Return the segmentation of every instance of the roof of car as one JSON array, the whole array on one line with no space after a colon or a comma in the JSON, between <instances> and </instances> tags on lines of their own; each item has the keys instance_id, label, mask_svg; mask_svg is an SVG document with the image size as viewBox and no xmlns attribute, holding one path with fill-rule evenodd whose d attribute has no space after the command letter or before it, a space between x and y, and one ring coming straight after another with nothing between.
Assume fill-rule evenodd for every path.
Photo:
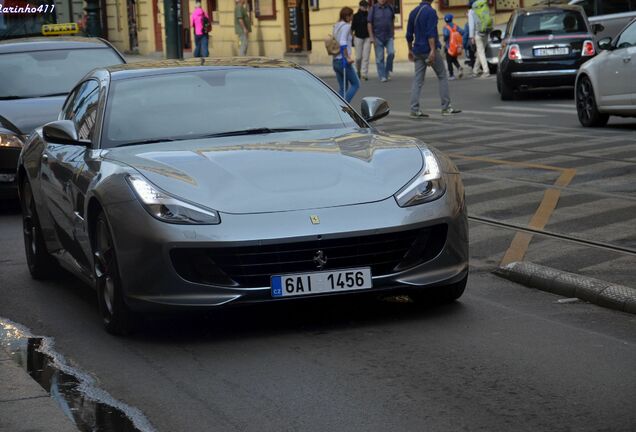
<instances>
[{"instance_id":1,"label":"roof of car","mask_svg":"<svg viewBox=\"0 0 636 432\"><path fill-rule=\"evenodd\" d=\"M564 5L540 6L516 9L517 15L530 14L537 14L549 12L574 11L580 12L583 9L577 5L568 5L562 4Z\"/></svg>"},{"instance_id":2,"label":"roof of car","mask_svg":"<svg viewBox=\"0 0 636 432\"><path fill-rule=\"evenodd\" d=\"M104 69L110 73L113 80L118 80L137 77L173 73L176 71L184 72L188 70L215 69L242 68L300 68L297 64L285 60L260 57L227 57L225 58L194 58L183 60L144 61L118 65L109 66Z\"/></svg>"},{"instance_id":3,"label":"roof of car","mask_svg":"<svg viewBox=\"0 0 636 432\"><path fill-rule=\"evenodd\" d=\"M8 53L51 50L68 49L103 48L111 48L109 44L100 38L76 37L31 37L27 38L11 39L0 42L0 54Z\"/></svg>"}]
</instances>

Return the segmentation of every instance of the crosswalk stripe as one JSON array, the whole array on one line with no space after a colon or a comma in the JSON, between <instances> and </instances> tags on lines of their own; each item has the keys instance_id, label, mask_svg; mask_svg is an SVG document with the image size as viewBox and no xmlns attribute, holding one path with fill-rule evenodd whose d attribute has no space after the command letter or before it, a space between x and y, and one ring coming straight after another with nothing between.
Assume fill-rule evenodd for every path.
<instances>
[{"instance_id":1,"label":"crosswalk stripe","mask_svg":"<svg viewBox=\"0 0 636 432\"><path fill-rule=\"evenodd\" d=\"M560 109L538 108L525 107L511 106L494 106L493 109L504 110L508 111L509 110L516 111L531 112L546 113L569 114L577 114L576 109Z\"/></svg>"}]
</instances>

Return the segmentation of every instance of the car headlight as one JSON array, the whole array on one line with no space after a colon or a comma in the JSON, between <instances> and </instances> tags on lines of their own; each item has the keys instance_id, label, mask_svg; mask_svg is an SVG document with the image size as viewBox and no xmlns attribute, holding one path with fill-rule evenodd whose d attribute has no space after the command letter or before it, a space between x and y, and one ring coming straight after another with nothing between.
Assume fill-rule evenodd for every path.
<instances>
[{"instance_id":1,"label":"car headlight","mask_svg":"<svg viewBox=\"0 0 636 432\"><path fill-rule=\"evenodd\" d=\"M191 204L171 196L157 188L140 176L130 175L127 180L147 211L154 217L165 222L177 224L220 224L220 216L215 210L209 209Z\"/></svg>"},{"instance_id":2,"label":"car headlight","mask_svg":"<svg viewBox=\"0 0 636 432\"><path fill-rule=\"evenodd\" d=\"M424 167L417 177L395 194L394 196L399 206L404 207L412 206L432 201L442 196L445 191L445 185L442 172L435 156L429 149L421 149L424 160Z\"/></svg>"},{"instance_id":3,"label":"car headlight","mask_svg":"<svg viewBox=\"0 0 636 432\"><path fill-rule=\"evenodd\" d=\"M12 133L0 133L0 147L16 148L21 149L24 144L20 136L16 135Z\"/></svg>"}]
</instances>

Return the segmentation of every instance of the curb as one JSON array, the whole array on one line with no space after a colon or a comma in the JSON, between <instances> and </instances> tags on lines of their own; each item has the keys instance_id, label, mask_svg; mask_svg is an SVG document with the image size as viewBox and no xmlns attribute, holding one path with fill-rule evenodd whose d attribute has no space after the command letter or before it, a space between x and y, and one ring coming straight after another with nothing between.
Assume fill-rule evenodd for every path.
<instances>
[{"instance_id":1,"label":"curb","mask_svg":"<svg viewBox=\"0 0 636 432\"><path fill-rule=\"evenodd\" d=\"M563 271L527 262L514 262L498 268L493 273L501 277L521 284L530 287L568 297L575 297L603 307L609 308L629 313L636 314L636 289L621 285L614 284L609 282Z\"/></svg>"}]
</instances>

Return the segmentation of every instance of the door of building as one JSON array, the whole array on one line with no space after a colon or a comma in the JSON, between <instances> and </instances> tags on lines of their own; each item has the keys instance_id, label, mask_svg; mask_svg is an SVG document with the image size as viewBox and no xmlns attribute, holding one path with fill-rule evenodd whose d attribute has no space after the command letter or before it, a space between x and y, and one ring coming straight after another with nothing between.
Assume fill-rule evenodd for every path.
<instances>
[{"instance_id":1,"label":"door of building","mask_svg":"<svg viewBox=\"0 0 636 432\"><path fill-rule=\"evenodd\" d=\"M152 0L153 24L154 33L155 41L155 50L159 52L164 50L163 49L162 28L160 23L159 8L158 2L162 0Z\"/></svg>"},{"instance_id":2,"label":"door of building","mask_svg":"<svg viewBox=\"0 0 636 432\"><path fill-rule=\"evenodd\" d=\"M309 20L309 9L308 0L285 0L285 24L286 32L287 52L296 53L311 51L310 25Z\"/></svg>"},{"instance_id":3,"label":"door of building","mask_svg":"<svg viewBox=\"0 0 636 432\"><path fill-rule=\"evenodd\" d=\"M182 38L181 36L183 51L192 51L192 37L193 31L191 28L189 5L189 1L181 1L181 11L182 33Z\"/></svg>"}]
</instances>

